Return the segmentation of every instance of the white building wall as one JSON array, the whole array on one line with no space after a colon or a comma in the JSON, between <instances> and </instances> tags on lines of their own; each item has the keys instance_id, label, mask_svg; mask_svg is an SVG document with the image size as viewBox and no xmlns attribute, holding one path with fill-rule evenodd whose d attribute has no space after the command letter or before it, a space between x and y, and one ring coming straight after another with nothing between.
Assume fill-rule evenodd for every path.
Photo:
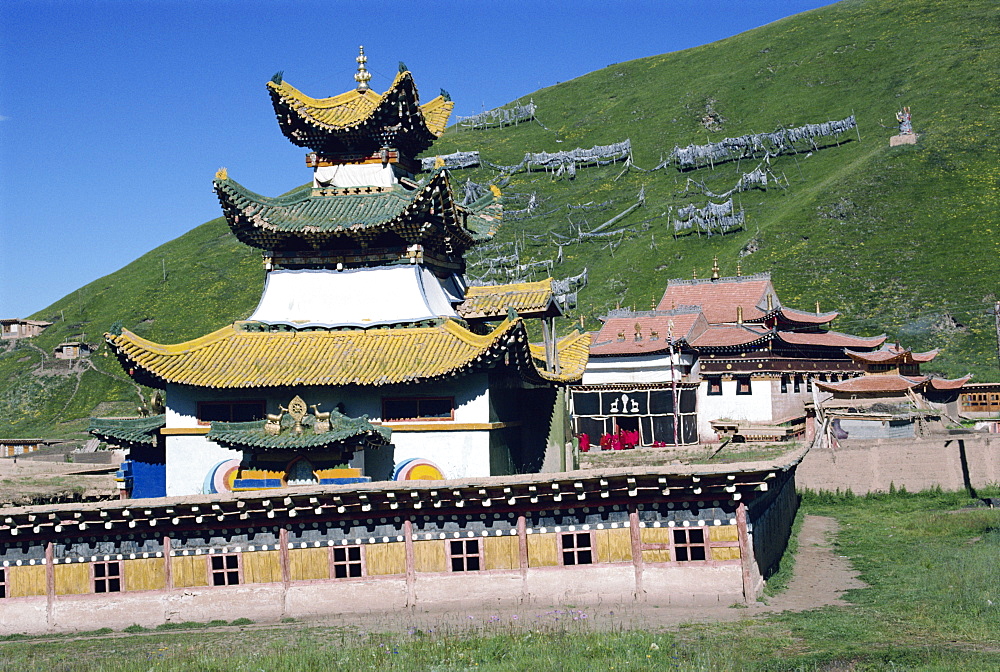
<instances>
[{"instance_id":1,"label":"white building wall","mask_svg":"<svg viewBox=\"0 0 1000 672\"><path fill-rule=\"evenodd\" d=\"M660 353L655 355L619 357L593 357L589 360L582 381L586 385L629 383L654 383L671 381L671 359L669 353ZM683 376L693 365L693 356L675 353L673 357L673 377L679 382Z\"/></svg>"},{"instance_id":2,"label":"white building wall","mask_svg":"<svg viewBox=\"0 0 1000 672\"><path fill-rule=\"evenodd\" d=\"M342 402L346 414L352 417L367 415L371 421L381 421L383 397L455 397L454 420L415 421L419 423L444 427L460 424L477 424L490 422L488 373L464 376L454 380L410 386L391 386L354 389L328 387L234 390L223 390L169 384L166 390L166 429L205 427L197 419L198 402L226 400L264 400L266 412L277 413L279 405L285 406L298 394L310 405L315 404L327 412ZM427 459L437 464L447 478L490 476L490 449L489 430L393 432L391 446L377 450L392 450L395 465L411 457ZM167 436L167 496L201 494L208 472L222 461L243 458L243 452L223 448L199 435ZM364 469L365 457L359 453L352 461L352 465ZM385 423L389 428L397 423Z\"/></svg>"},{"instance_id":3,"label":"white building wall","mask_svg":"<svg viewBox=\"0 0 1000 672\"><path fill-rule=\"evenodd\" d=\"M166 496L178 496L204 493L204 482L211 469L224 460L243 459L243 452L221 447L200 435L175 435L166 437Z\"/></svg>"},{"instance_id":4,"label":"white building wall","mask_svg":"<svg viewBox=\"0 0 1000 672\"><path fill-rule=\"evenodd\" d=\"M397 433L393 433L394 459L396 464L410 458L419 458L431 460L437 465L446 479L454 479L490 476L490 432L486 430L471 430L469 431L446 431L438 432L430 431Z\"/></svg>"},{"instance_id":5,"label":"white building wall","mask_svg":"<svg viewBox=\"0 0 1000 672\"><path fill-rule=\"evenodd\" d=\"M772 421L772 387L781 383L777 380L768 380L750 379L751 395L736 395L737 380L721 380L722 395L707 395L709 382L704 379L698 388L698 429L700 441L717 441L717 436L710 424L711 420L724 419L758 422Z\"/></svg>"}]
</instances>

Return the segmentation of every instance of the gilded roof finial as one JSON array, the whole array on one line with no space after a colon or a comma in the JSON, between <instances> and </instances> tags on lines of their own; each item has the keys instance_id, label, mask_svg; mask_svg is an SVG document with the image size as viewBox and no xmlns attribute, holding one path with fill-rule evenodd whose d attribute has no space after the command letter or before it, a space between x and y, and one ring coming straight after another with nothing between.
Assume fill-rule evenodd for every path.
<instances>
[{"instance_id":1,"label":"gilded roof finial","mask_svg":"<svg viewBox=\"0 0 1000 672\"><path fill-rule=\"evenodd\" d=\"M371 78L371 73L368 72L365 65L368 60L364 53L364 47L359 45L359 55L356 59L358 66L358 72L354 75L354 79L358 82L357 91L365 91L369 89L368 83Z\"/></svg>"},{"instance_id":2,"label":"gilded roof finial","mask_svg":"<svg viewBox=\"0 0 1000 672\"><path fill-rule=\"evenodd\" d=\"M741 266L741 262L737 262L736 274L737 278L742 276Z\"/></svg>"},{"instance_id":3,"label":"gilded roof finial","mask_svg":"<svg viewBox=\"0 0 1000 672\"><path fill-rule=\"evenodd\" d=\"M711 279L714 280L718 280L720 277L720 271L718 263L718 259L717 255L713 257L713 263Z\"/></svg>"},{"instance_id":4,"label":"gilded roof finial","mask_svg":"<svg viewBox=\"0 0 1000 672\"><path fill-rule=\"evenodd\" d=\"M693 279L697 280L697 269L695 268L693 268Z\"/></svg>"}]
</instances>

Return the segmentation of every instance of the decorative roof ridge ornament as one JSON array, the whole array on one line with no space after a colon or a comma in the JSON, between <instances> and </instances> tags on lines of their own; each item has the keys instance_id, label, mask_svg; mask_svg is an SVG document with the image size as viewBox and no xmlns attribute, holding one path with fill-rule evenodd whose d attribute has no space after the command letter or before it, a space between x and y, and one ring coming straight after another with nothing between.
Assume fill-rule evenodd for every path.
<instances>
[{"instance_id":1,"label":"decorative roof ridge ornament","mask_svg":"<svg viewBox=\"0 0 1000 672\"><path fill-rule=\"evenodd\" d=\"M370 89L368 82L371 80L371 73L367 71L365 64L368 60L364 53L364 48L363 45L359 47L359 54L355 59L358 64L358 70L354 77L354 79L358 82L357 91L366 91Z\"/></svg>"}]
</instances>

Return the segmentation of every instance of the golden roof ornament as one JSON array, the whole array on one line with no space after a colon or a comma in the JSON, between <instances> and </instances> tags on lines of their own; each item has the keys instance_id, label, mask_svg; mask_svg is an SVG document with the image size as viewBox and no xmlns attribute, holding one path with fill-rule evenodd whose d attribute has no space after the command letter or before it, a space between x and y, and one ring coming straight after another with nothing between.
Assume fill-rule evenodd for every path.
<instances>
[{"instance_id":1,"label":"golden roof ornament","mask_svg":"<svg viewBox=\"0 0 1000 672\"><path fill-rule=\"evenodd\" d=\"M358 72L354 75L354 79L358 82L357 91L365 91L370 89L368 83L371 79L371 73L367 71L365 64L367 63L367 58L364 53L364 48L363 45L359 47L359 55L355 59L358 64Z\"/></svg>"},{"instance_id":2,"label":"golden roof ornament","mask_svg":"<svg viewBox=\"0 0 1000 672\"><path fill-rule=\"evenodd\" d=\"M713 257L713 262L711 280L718 280L720 277L720 269L718 263L718 259L717 255Z\"/></svg>"},{"instance_id":3,"label":"golden roof ornament","mask_svg":"<svg viewBox=\"0 0 1000 672\"><path fill-rule=\"evenodd\" d=\"M742 276L741 263L737 261L736 274L737 278Z\"/></svg>"}]
</instances>

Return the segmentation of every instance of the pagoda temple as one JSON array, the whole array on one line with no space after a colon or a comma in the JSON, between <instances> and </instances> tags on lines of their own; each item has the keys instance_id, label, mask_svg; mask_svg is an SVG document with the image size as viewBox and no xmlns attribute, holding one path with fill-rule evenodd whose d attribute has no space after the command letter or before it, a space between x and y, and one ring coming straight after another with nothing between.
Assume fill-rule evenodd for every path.
<instances>
[{"instance_id":1,"label":"pagoda temple","mask_svg":"<svg viewBox=\"0 0 1000 672\"><path fill-rule=\"evenodd\" d=\"M158 428L149 421L94 423L91 431L105 440L141 445L144 464L128 473L145 476L134 486L146 496L182 495L297 485L414 478L466 478L539 471L565 443L556 400L561 385L579 380L587 363L589 336L574 333L558 341L555 336L551 281L471 289L466 286L464 253L493 236L503 213L493 193L466 207L456 201L449 172L442 170L418 180L418 155L443 133L453 104L445 93L421 105L410 71L400 71L385 94L372 91L363 48L358 58L357 88L331 98L311 99L277 75L266 84L281 131L292 143L306 149L312 183L277 199L258 195L231 179L224 168L217 173L213 184L231 231L241 242L261 250L266 276L260 303L249 317L189 342L169 345L154 343L126 330L105 337L128 374L139 383L165 391L165 412ZM530 345L524 319L541 318L545 343Z\"/></svg>"},{"instance_id":2,"label":"pagoda temple","mask_svg":"<svg viewBox=\"0 0 1000 672\"><path fill-rule=\"evenodd\" d=\"M925 352L915 352L896 343L871 352L859 352L847 351L846 354L864 368L864 375L837 382L820 382L817 387L826 392L832 392L835 399L880 399L897 398L914 399L918 394L936 401L957 397L959 391L972 376L955 379L948 379L920 374L920 364L931 362L940 353L937 349Z\"/></svg>"},{"instance_id":3,"label":"pagoda temple","mask_svg":"<svg viewBox=\"0 0 1000 672\"><path fill-rule=\"evenodd\" d=\"M830 328L838 312L802 311L781 304L768 273L721 277L716 259L709 279L670 279L659 303L650 311L617 309L602 318L602 328L592 336L591 358L581 385L572 387L574 430L593 436L622 431L639 431L640 445L685 444L718 440L717 430L712 421L723 419L736 422L780 424L803 414L805 401L812 399L813 383L832 383L860 375L865 367L845 349L865 354L883 345L886 336L865 337L837 332Z\"/></svg>"}]
</instances>

